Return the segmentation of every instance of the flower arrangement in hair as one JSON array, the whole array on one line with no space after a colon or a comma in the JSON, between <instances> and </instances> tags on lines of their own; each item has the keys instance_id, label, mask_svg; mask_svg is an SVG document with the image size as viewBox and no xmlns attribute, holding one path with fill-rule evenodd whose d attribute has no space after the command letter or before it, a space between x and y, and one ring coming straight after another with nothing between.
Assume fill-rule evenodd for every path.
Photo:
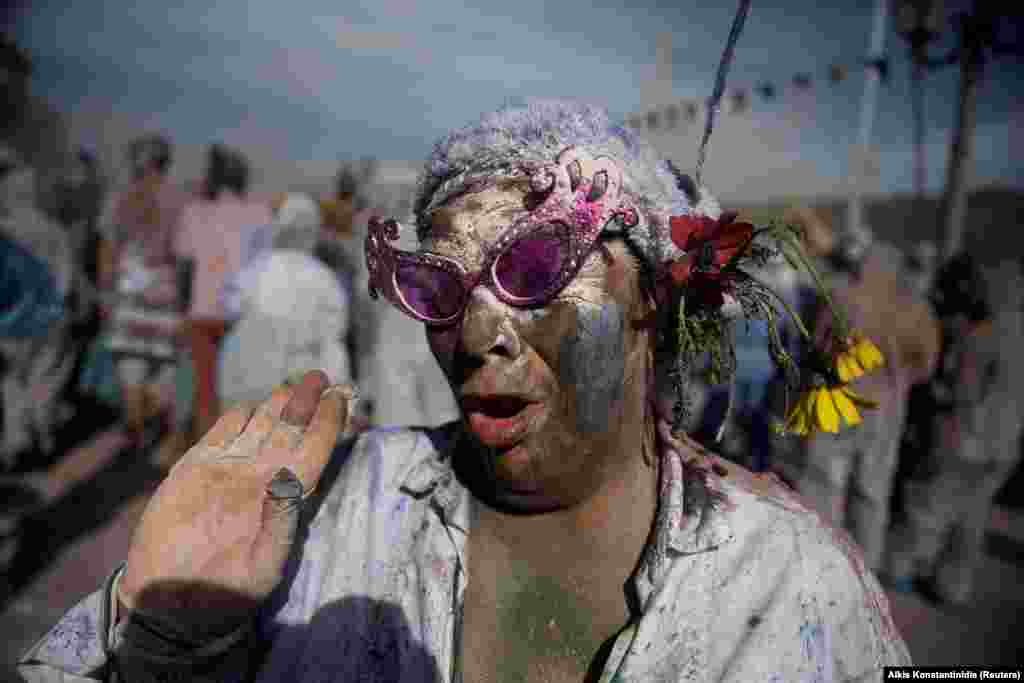
<instances>
[{"instance_id":1,"label":"flower arrangement in hair","mask_svg":"<svg viewBox=\"0 0 1024 683\"><path fill-rule=\"evenodd\" d=\"M663 267L658 290L661 298L675 317L673 348L677 350L674 370L677 375L673 430L680 431L688 416L685 384L682 380L706 353L710 358L709 379L712 383L730 382L735 371L735 351L731 334L731 322L738 319L767 321L769 353L786 378L787 389L799 390L795 401L788 400L785 421L775 426L779 433L807 435L817 431L836 433L841 426L855 426L862 421L860 410L876 407L874 403L854 392L849 382L881 366L885 362L879 349L869 338L852 329L804 250L802 229L790 223L775 220L762 227L738 220L738 213L724 210L716 219L698 210L669 218L671 241L682 254ZM793 268L809 272L833 319L828 336L816 343L798 313L778 294L752 274L780 256ZM809 349L799 364L783 346L778 324L784 316L791 319ZM684 191L693 194L692 181L669 164Z\"/></svg>"}]
</instances>

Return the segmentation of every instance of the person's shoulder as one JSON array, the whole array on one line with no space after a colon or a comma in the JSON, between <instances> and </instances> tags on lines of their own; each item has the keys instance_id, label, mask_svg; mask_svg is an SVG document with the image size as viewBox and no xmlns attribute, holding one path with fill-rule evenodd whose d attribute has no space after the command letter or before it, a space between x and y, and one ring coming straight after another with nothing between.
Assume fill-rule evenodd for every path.
<instances>
[{"instance_id":1,"label":"person's shoulder","mask_svg":"<svg viewBox=\"0 0 1024 683\"><path fill-rule=\"evenodd\" d=\"M786 548L791 569L811 573L827 568L836 570L848 578L865 574L864 562L859 551L846 533L825 523L804 498L773 472L756 473L705 450L700 456L708 473L708 485L723 502L719 513L726 515L730 527L740 546L755 539Z\"/></svg>"},{"instance_id":2,"label":"person's shoulder","mask_svg":"<svg viewBox=\"0 0 1024 683\"><path fill-rule=\"evenodd\" d=\"M441 466L448 445L454 437L454 424L450 423L436 427L384 427L374 428L346 438L338 443L332 458L342 468L337 482L347 489L358 489L372 496L389 491L397 492L414 471L421 467Z\"/></svg>"},{"instance_id":3,"label":"person's shoulder","mask_svg":"<svg viewBox=\"0 0 1024 683\"><path fill-rule=\"evenodd\" d=\"M834 661L840 669L857 674L885 665L908 663L909 655L891 615L888 598L847 532L827 525L800 495L773 473L753 473L706 451L699 456L707 472L708 485L719 504L718 514L724 515L734 538L719 549L724 574L738 584L722 586L722 591L738 591L744 576L757 576L756 585L741 587L751 600L762 603L765 618L779 624L809 624L829 634Z\"/></svg>"}]
</instances>

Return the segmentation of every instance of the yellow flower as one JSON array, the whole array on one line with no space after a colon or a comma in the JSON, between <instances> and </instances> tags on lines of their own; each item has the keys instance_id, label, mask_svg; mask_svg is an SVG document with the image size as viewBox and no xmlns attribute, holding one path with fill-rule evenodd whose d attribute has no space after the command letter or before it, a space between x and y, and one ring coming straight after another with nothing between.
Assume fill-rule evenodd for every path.
<instances>
[{"instance_id":1,"label":"yellow flower","mask_svg":"<svg viewBox=\"0 0 1024 683\"><path fill-rule=\"evenodd\" d=\"M837 433L842 423L848 426L855 426L861 422L860 408L868 409L878 407L876 403L857 394L845 384L815 386L800 395L791 407L781 431L802 436L818 431Z\"/></svg>"},{"instance_id":2,"label":"yellow flower","mask_svg":"<svg viewBox=\"0 0 1024 683\"><path fill-rule=\"evenodd\" d=\"M849 382L884 365L884 358L879 348L867 337L857 335L848 339L845 346L835 359L836 370L842 383Z\"/></svg>"},{"instance_id":3,"label":"yellow flower","mask_svg":"<svg viewBox=\"0 0 1024 683\"><path fill-rule=\"evenodd\" d=\"M808 402L804 396L800 396L793 404L788 412L784 424L775 424L775 431L779 433L790 434L795 434L801 436L808 434L812 428L810 417L808 411Z\"/></svg>"}]
</instances>

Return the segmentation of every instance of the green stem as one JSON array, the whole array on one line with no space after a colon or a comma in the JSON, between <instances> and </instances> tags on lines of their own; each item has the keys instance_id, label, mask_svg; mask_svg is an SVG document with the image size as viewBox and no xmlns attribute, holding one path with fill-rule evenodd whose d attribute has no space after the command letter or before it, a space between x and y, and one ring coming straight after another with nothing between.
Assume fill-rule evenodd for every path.
<instances>
[{"instance_id":1,"label":"green stem","mask_svg":"<svg viewBox=\"0 0 1024 683\"><path fill-rule=\"evenodd\" d=\"M817 270L811 263L804 253L799 244L794 244L791 238L785 241L792 247L796 254L798 259L811 275L822 295L825 299L834 317L839 322L839 327L840 337L846 337L849 331L849 325L844 314L836 304L832 297L829 289L823 281Z\"/></svg>"},{"instance_id":2,"label":"green stem","mask_svg":"<svg viewBox=\"0 0 1024 683\"><path fill-rule=\"evenodd\" d=\"M765 290L769 292L775 300L779 302L793 321L801 334L809 344L813 341L809 332L806 328L801 318L782 297L769 287L759 282Z\"/></svg>"}]
</instances>

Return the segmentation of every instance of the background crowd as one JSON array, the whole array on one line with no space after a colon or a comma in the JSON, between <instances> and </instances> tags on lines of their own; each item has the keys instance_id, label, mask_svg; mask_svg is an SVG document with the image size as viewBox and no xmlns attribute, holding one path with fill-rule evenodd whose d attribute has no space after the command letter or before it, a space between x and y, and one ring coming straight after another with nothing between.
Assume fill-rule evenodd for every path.
<instances>
[{"instance_id":1,"label":"background crowd","mask_svg":"<svg viewBox=\"0 0 1024 683\"><path fill-rule=\"evenodd\" d=\"M14 45L3 43L5 127L0 135L0 343L2 351L3 421L0 465L7 473L45 469L64 456L63 430L78 418L105 414L122 429L124 453L168 470L232 403L263 398L276 386L318 367L334 382L353 382L360 388L359 426L438 423L458 417L455 402L416 324L369 297L363 245L370 216L393 209L375 196L373 162L340 163L333 193L317 196L284 188L272 197L250 193L252 170L244 150L217 143L209 146L204 177L184 187L172 181L175 141L165 133L142 136L123 150L129 177L114 182L93 151L60 135L59 116L26 94L30 66ZM780 216L804 229L806 245L851 322L881 347L886 366L854 384L857 391L880 404L857 429L802 441L780 437L775 429L788 397L767 351L765 323L736 323L737 375L729 387L705 382L692 431L719 452L757 472L773 472L797 489L825 519L848 530L864 550L866 563L898 591L929 590L951 604L969 601L993 501L1020 463L1024 380L1024 277L1016 259L981 259L967 250L942 263L930 242L902 250L868 227L851 231L806 206L792 206ZM756 276L770 283L789 305L813 322L825 303L784 264L768 263ZM32 497L7 491L0 568L18 554L18 517L31 511ZM799 335L789 328L779 330L791 354L803 352Z\"/></svg>"}]
</instances>

